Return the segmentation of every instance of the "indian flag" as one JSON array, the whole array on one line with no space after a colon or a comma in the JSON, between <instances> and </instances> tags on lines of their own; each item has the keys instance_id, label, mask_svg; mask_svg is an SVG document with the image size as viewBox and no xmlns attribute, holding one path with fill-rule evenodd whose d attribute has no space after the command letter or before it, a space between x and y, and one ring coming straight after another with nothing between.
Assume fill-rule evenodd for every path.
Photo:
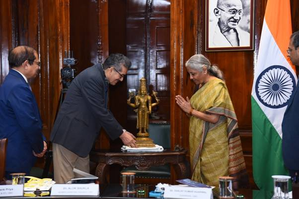
<instances>
[{"instance_id":1,"label":"indian flag","mask_svg":"<svg viewBox=\"0 0 299 199\"><path fill-rule=\"evenodd\" d=\"M295 87L297 80L294 67L291 63L287 56L287 51L290 38L292 33L291 22L290 4L289 0L268 0L266 8L258 54L257 61L254 71L254 78L252 90L252 114L253 152L253 175L255 183L260 189L265 190L273 191L273 184L272 175L286 175L288 172L284 165L282 154L282 130L281 126L284 114L288 102Z\"/></svg>"}]
</instances>

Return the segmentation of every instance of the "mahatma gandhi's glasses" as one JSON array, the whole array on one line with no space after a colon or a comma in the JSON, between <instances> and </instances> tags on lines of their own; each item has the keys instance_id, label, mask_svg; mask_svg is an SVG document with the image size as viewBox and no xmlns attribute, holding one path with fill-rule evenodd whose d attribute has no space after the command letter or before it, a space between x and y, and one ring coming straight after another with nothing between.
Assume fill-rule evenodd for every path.
<instances>
[{"instance_id":1,"label":"mahatma gandhi's glasses","mask_svg":"<svg viewBox=\"0 0 299 199\"><path fill-rule=\"evenodd\" d=\"M239 9L239 10L234 8L232 9L225 10L221 8L218 7L219 10L220 8L220 10L229 14L233 16L235 16L237 14L241 16L242 14L243 16L243 9Z\"/></svg>"}]
</instances>

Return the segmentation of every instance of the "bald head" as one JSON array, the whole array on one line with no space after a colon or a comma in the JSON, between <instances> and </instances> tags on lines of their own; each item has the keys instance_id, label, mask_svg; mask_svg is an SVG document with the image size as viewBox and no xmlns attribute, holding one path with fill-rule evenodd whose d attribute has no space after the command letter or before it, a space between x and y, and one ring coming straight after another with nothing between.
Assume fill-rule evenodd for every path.
<instances>
[{"instance_id":1,"label":"bald head","mask_svg":"<svg viewBox=\"0 0 299 199\"><path fill-rule=\"evenodd\" d=\"M242 17L243 13L243 8L241 0L218 0L217 2L217 6L214 10L215 15L218 19L218 25L222 34L231 34L230 30L231 31L235 32L235 30L237 27Z\"/></svg>"},{"instance_id":2,"label":"bald head","mask_svg":"<svg viewBox=\"0 0 299 199\"><path fill-rule=\"evenodd\" d=\"M27 79L32 79L36 77L37 76L40 69L40 62L38 56L37 51L30 47L26 46L18 46L10 51L8 59L10 68L11 68L18 71L24 75Z\"/></svg>"},{"instance_id":3,"label":"bald head","mask_svg":"<svg viewBox=\"0 0 299 199\"><path fill-rule=\"evenodd\" d=\"M218 0L217 3L217 7L222 7L224 6L225 8L236 7L242 7L242 3L241 0Z\"/></svg>"},{"instance_id":4,"label":"bald head","mask_svg":"<svg viewBox=\"0 0 299 199\"><path fill-rule=\"evenodd\" d=\"M8 59L10 68L13 68L21 66L24 62L28 60L29 64L32 65L34 61L37 57L36 56L37 52L33 48L26 46L17 46L9 52L9 54Z\"/></svg>"}]
</instances>

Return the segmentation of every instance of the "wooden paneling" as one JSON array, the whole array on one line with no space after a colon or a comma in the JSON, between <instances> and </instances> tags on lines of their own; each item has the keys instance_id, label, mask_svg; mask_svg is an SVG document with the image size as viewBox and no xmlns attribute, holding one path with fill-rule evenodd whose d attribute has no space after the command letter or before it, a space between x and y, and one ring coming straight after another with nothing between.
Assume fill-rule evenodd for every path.
<instances>
[{"instance_id":1,"label":"wooden paneling","mask_svg":"<svg viewBox=\"0 0 299 199\"><path fill-rule=\"evenodd\" d=\"M245 158L251 185L254 186L252 175L252 151L251 140L252 136L251 117L251 90L253 78L253 69L256 63L260 37L265 9L267 1L265 0L261 1L255 0L254 44L255 50L251 51L229 52L205 52L204 47L206 42L204 37L205 31L205 0L193 1L176 1L171 1L171 60L171 106L171 133L173 146L178 144L188 149L188 128L189 120L177 107L174 101L174 95L179 94L185 97L193 95L194 85L188 78L184 64L189 57L196 53L201 53L207 56L211 62L218 65L223 72L234 106L238 119L239 128L242 130L241 135L242 143L244 150ZM298 13L298 1L291 0L293 25L294 31L299 29L297 17Z\"/></svg>"},{"instance_id":2,"label":"wooden paneling","mask_svg":"<svg viewBox=\"0 0 299 199\"><path fill-rule=\"evenodd\" d=\"M92 1L90 0L82 2L82 0L71 0L70 3L70 49L73 53L74 57L77 61L77 64L72 68L76 69L76 75L80 73L83 70L99 62L98 47L99 23L99 10L97 1ZM85 50L82 49L89 49Z\"/></svg>"},{"instance_id":3,"label":"wooden paneling","mask_svg":"<svg viewBox=\"0 0 299 199\"><path fill-rule=\"evenodd\" d=\"M9 51L12 47L12 23L6 23L12 21L12 6L11 1L5 1L1 0L0 3L0 52L1 50L0 57L0 85L4 80L5 76L7 75L9 70L8 55Z\"/></svg>"},{"instance_id":4,"label":"wooden paneling","mask_svg":"<svg viewBox=\"0 0 299 199\"><path fill-rule=\"evenodd\" d=\"M131 90L131 89L135 89L137 95L141 78L145 77L146 69L147 46L146 35L147 32L146 27L145 14L146 16L146 1L139 1L128 0L125 8L126 12L126 19L125 32L126 38L125 43L127 56L132 60L132 66L127 75L127 88ZM138 130L136 128L136 122L137 116L132 107L126 105L127 109L127 119L128 119L126 128L132 133L136 134Z\"/></svg>"},{"instance_id":5,"label":"wooden paneling","mask_svg":"<svg viewBox=\"0 0 299 199\"><path fill-rule=\"evenodd\" d=\"M127 75L127 89L135 89L137 95L139 86L139 80L144 77L146 78L148 87L148 93L151 94L153 90L157 91L160 104L152 109L153 111L150 117L157 120L170 121L170 85L169 87L170 81L170 30L170 1L138 1L128 0L125 6L126 14L126 20L125 31L126 38L125 42L126 50L126 54L132 61L132 66ZM127 106L127 119L126 128L131 132L136 133L136 114L132 108ZM112 14L108 16L114 17ZM111 32L110 34L116 34Z\"/></svg>"},{"instance_id":6,"label":"wooden paneling","mask_svg":"<svg viewBox=\"0 0 299 199\"><path fill-rule=\"evenodd\" d=\"M221 54L217 53L204 53L210 59L211 63L217 64L222 71L223 71L227 86L236 112L240 129L251 129L251 89L252 85L253 77L254 57L253 52L222 52Z\"/></svg>"},{"instance_id":7,"label":"wooden paneling","mask_svg":"<svg viewBox=\"0 0 299 199\"><path fill-rule=\"evenodd\" d=\"M170 36L171 39L170 44L170 64L171 68L170 73L170 112L171 134L171 145L173 149L177 145L188 149L189 144L189 132L188 134L189 119L175 103L175 96L179 94L185 97L193 95L194 85L188 78L186 70L184 65L186 60L191 56L197 52L197 46L199 41L198 34L198 18L200 18L198 11L199 5L197 1L171 0L171 13Z\"/></svg>"},{"instance_id":8,"label":"wooden paneling","mask_svg":"<svg viewBox=\"0 0 299 199\"><path fill-rule=\"evenodd\" d=\"M299 22L298 18L299 14L299 2L296 0L290 0L291 7L292 23L293 32L299 30Z\"/></svg>"},{"instance_id":9,"label":"wooden paneling","mask_svg":"<svg viewBox=\"0 0 299 199\"><path fill-rule=\"evenodd\" d=\"M65 56L64 52L69 50L69 0L55 0L45 1L39 0L37 4L38 8L38 30L37 34L38 42L38 50L40 55L40 59L42 64L41 69L41 75L39 80L41 96L39 98L41 106L40 110L42 115L44 131L45 136L49 139L52 127L55 119L56 113L58 107L61 87L60 80L60 70L63 66L63 59Z\"/></svg>"},{"instance_id":10,"label":"wooden paneling","mask_svg":"<svg viewBox=\"0 0 299 199\"><path fill-rule=\"evenodd\" d=\"M9 68L7 59L9 50L19 45L27 45L36 49L39 55L41 62L41 69L39 75L31 82L31 86L39 107L43 123L43 133L49 141L50 134L55 117L59 100L60 88L60 70L63 64L63 52L69 49L69 32L68 28L69 18L68 16L69 10L68 4L69 0L51 0L47 1L39 0L8 0L6 1L0 1L0 11L1 55L0 67L1 75L0 83L4 82L4 78L8 72ZM39 158L37 164L42 167L43 163L43 159Z\"/></svg>"},{"instance_id":11,"label":"wooden paneling","mask_svg":"<svg viewBox=\"0 0 299 199\"><path fill-rule=\"evenodd\" d=\"M175 0L165 1L153 0L152 10L154 14L147 19L150 25L146 26L145 14L146 10L145 1L127 0L83 0L0 0L0 83L2 83L8 71L8 63L7 58L9 49L18 45L29 45L37 49L42 63L40 74L32 85L42 116L45 136L49 138L57 109L61 86L60 81L60 70L63 66L64 51L72 50L78 63L75 67L78 73L94 63L101 62L111 53L119 52L128 55L133 60L133 66L123 83L110 88L110 107L115 116L124 127L128 124L125 115L132 110L126 103L128 87L138 88L140 77L146 73L150 74L148 80L158 92L162 94L169 89L169 104L165 101L161 107L168 109L169 117L171 124L171 139L172 149L176 144L188 149L188 133L189 119L178 107L175 103L175 95L192 96L194 89L194 84L189 80L184 64L194 53L203 53L224 72L224 76L238 117L247 168L252 178L251 121L251 105L250 100L253 77L253 69L256 63L263 20L267 0L255 0L254 29L254 51L226 52L204 52L205 38L205 0ZM291 0L291 8L293 31L299 30L299 1ZM110 148L109 139L101 137L99 147ZM118 140L116 144L110 146L116 148L122 143ZM169 38L164 37L169 30ZM168 23L165 19L166 16L170 17ZM147 36L147 27L151 30ZM148 41L152 41L151 45L146 45ZM169 56L169 63L165 61ZM164 44L169 41L170 45ZM170 15L168 10L170 5Z\"/></svg>"},{"instance_id":12,"label":"wooden paneling","mask_svg":"<svg viewBox=\"0 0 299 199\"><path fill-rule=\"evenodd\" d=\"M255 187L255 182L254 184L253 175L252 158L252 133L247 131L240 131L241 140L242 144L243 152L244 157L247 170L249 177L249 182L251 187Z\"/></svg>"},{"instance_id":13,"label":"wooden paneling","mask_svg":"<svg viewBox=\"0 0 299 199\"><path fill-rule=\"evenodd\" d=\"M149 93L152 93L152 89L158 92L158 97L160 101L159 105L152 110L154 114L156 119L167 121L169 121L170 117L170 69L170 6L168 6L168 11L161 16L152 16L152 19L150 19L149 28L150 39L149 54L149 64L147 67L147 74L149 89Z\"/></svg>"},{"instance_id":14,"label":"wooden paneling","mask_svg":"<svg viewBox=\"0 0 299 199\"><path fill-rule=\"evenodd\" d=\"M184 4L184 18L185 16L184 25L184 38L181 42L184 46L182 51L184 52L182 65L177 67L180 70L181 80L177 78L172 80L185 89L174 89L176 93L186 97L186 96L191 97L194 91L195 86L187 74L184 64L194 53L201 53L208 57L212 64L216 64L223 72L235 109L238 119L239 128L247 132L244 140L244 133L241 133L243 147L246 147L245 159L249 175L250 175L250 183L254 186L252 175L252 169L251 130L251 89L253 78L254 56L254 51L247 52L243 51L239 52L205 52L205 13L205 1L199 1L196 6L193 1L185 1ZM174 117L170 124L177 124L173 121L183 121L178 130L176 128L172 129L172 135L176 141L180 139L184 140L178 143L183 143L183 147L188 148L188 133L189 118L184 114L180 114L176 111L174 111ZM188 8L193 8L198 7L197 13L193 13L194 9L189 11ZM181 137L174 137L178 134ZM175 106L174 101L172 106Z\"/></svg>"},{"instance_id":15,"label":"wooden paneling","mask_svg":"<svg viewBox=\"0 0 299 199\"><path fill-rule=\"evenodd\" d=\"M80 0L70 0L70 21L69 19L70 26L70 49L73 53L75 59L77 60L75 65L71 67L75 69L75 76L85 69L95 64L99 63L103 63L108 56L109 52L108 18L108 1L100 1L88 0L84 1ZM95 148L110 148L109 139L106 134L102 133L100 137L95 144Z\"/></svg>"},{"instance_id":16,"label":"wooden paneling","mask_svg":"<svg viewBox=\"0 0 299 199\"><path fill-rule=\"evenodd\" d=\"M68 0L52 0L48 1L36 0L12 0L8 1L1 1L1 28L1 43L2 47L1 52L1 82L3 81L3 77L8 73L8 65L7 58L8 50L19 45L27 45L37 49L41 62L41 70L39 75L32 83L31 81L33 91L37 100L43 122L43 132L47 138L49 138L51 127L54 120L59 94L60 83L59 70L62 65L62 52L64 48L67 48L67 37L68 31L64 28L68 26L68 19L67 15L68 11Z\"/></svg>"},{"instance_id":17,"label":"wooden paneling","mask_svg":"<svg viewBox=\"0 0 299 199\"><path fill-rule=\"evenodd\" d=\"M109 46L109 54L114 53L121 53L125 55L129 55L126 51L126 10L127 2L122 0L110 0L108 4L108 10L107 14L109 23L108 24ZM126 101L127 97L127 83L128 79L126 76L121 83L120 81L117 85L109 87L109 107L113 114L117 120L123 127L127 129L127 117L125 117L127 114L127 105ZM122 145L120 138L114 141L110 141L110 145L109 148L113 150L118 150ZM113 176L119 180L119 177ZM115 169L120 170L116 166ZM107 139L108 144L110 139ZM101 136L106 136L102 134Z\"/></svg>"}]
</instances>

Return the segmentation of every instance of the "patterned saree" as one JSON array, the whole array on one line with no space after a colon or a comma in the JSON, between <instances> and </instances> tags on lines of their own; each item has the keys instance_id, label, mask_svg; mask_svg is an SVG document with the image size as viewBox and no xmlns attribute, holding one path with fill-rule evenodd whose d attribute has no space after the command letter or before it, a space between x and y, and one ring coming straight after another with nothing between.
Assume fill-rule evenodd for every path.
<instances>
[{"instance_id":1,"label":"patterned saree","mask_svg":"<svg viewBox=\"0 0 299 199\"><path fill-rule=\"evenodd\" d=\"M240 137L235 130L237 127L237 118L225 83L221 79L213 78L204 85L194 94L190 100L192 106L195 110L207 113L216 114L220 116L218 122L214 124L204 121L194 116L190 117L189 134L191 168L193 172L192 175L192 179L199 182L213 186L216 188L215 192L217 193L218 184L220 176L230 176L235 177L235 182L237 182L242 175L247 175L242 149ZM234 184L236 189L238 184Z\"/></svg>"}]
</instances>

